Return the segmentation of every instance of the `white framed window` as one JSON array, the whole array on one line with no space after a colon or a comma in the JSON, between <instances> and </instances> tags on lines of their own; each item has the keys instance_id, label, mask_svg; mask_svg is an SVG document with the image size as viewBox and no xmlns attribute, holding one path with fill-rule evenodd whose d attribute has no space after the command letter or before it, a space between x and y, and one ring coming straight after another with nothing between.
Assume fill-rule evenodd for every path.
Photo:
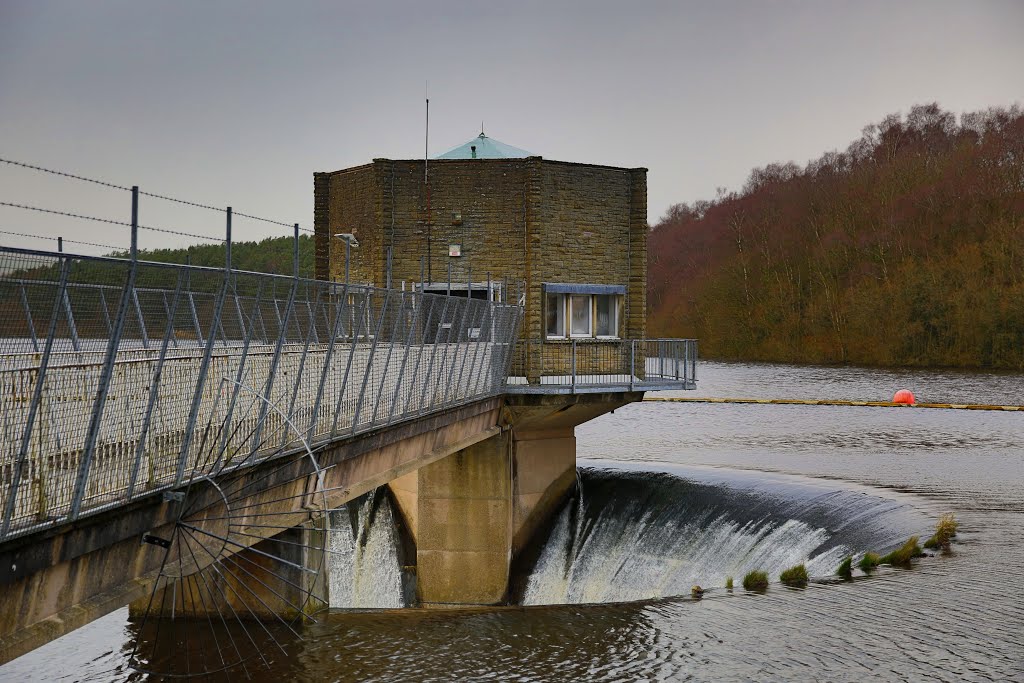
<instances>
[{"instance_id":1,"label":"white framed window","mask_svg":"<svg viewBox=\"0 0 1024 683\"><path fill-rule=\"evenodd\" d=\"M618 331L618 295L597 294L593 296L594 302L595 336L603 338L616 338L619 336Z\"/></svg>"},{"instance_id":2,"label":"white framed window","mask_svg":"<svg viewBox=\"0 0 1024 683\"><path fill-rule=\"evenodd\" d=\"M626 287L610 285L569 285L545 283L544 307L545 333L548 339L567 339L594 338L615 339L619 337L620 308Z\"/></svg>"},{"instance_id":3,"label":"white framed window","mask_svg":"<svg viewBox=\"0 0 1024 683\"><path fill-rule=\"evenodd\" d=\"M546 314L546 336L550 338L560 338L565 337L565 306L564 295L560 294L547 294L545 298Z\"/></svg>"},{"instance_id":4,"label":"white framed window","mask_svg":"<svg viewBox=\"0 0 1024 683\"><path fill-rule=\"evenodd\" d=\"M590 337L593 333L593 325L592 296L588 294L572 294L567 297L569 304L570 337Z\"/></svg>"}]
</instances>

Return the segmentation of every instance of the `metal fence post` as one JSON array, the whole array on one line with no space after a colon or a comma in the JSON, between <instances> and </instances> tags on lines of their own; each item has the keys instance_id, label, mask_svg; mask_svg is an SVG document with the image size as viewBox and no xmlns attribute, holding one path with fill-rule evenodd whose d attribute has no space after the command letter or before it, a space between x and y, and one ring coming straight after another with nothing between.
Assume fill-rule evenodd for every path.
<instances>
[{"instance_id":1,"label":"metal fence post","mask_svg":"<svg viewBox=\"0 0 1024 683\"><path fill-rule=\"evenodd\" d=\"M358 345L359 330L362 329L364 319L368 319L370 302L369 291L364 289L363 292L363 303L354 330L350 329L350 335L352 339L351 347L344 374L342 380L335 407L334 417L331 430L331 435L337 431L338 419L340 415L344 397L347 390L347 386L354 358ZM348 290L348 284L345 289Z\"/></svg>"},{"instance_id":2,"label":"metal fence post","mask_svg":"<svg viewBox=\"0 0 1024 683\"><path fill-rule=\"evenodd\" d=\"M261 402L259 416L252 440L254 452L259 446L263 430L270 408L270 404L273 400L272 391L274 385L281 354L284 346L287 342L287 332L295 306L295 300L297 295L298 279L293 279L291 291L286 310L280 325L278 341L275 347L264 390L263 395L266 400Z\"/></svg>"},{"instance_id":3,"label":"metal fence post","mask_svg":"<svg viewBox=\"0 0 1024 683\"><path fill-rule=\"evenodd\" d=\"M213 314L197 376L195 388L183 438L175 478L174 486L180 486L184 478L188 455L194 435L213 349L221 322L222 311L232 283L232 274L230 269L231 217L230 207L227 212L226 225L226 252L224 282L215 299Z\"/></svg>"},{"instance_id":4,"label":"metal fence post","mask_svg":"<svg viewBox=\"0 0 1024 683\"><path fill-rule=\"evenodd\" d=\"M388 351L385 359L384 370L381 375L380 383L378 388L370 421L371 424L375 424L377 420L377 416L381 399L384 392L384 388L390 368L390 364L394 349L398 326L401 320L401 314L404 310L405 298L405 292L403 291L398 295L400 296L399 313L395 318L395 322L392 328L391 337L388 341ZM396 388L401 380L400 374L396 382Z\"/></svg>"},{"instance_id":5,"label":"metal fence post","mask_svg":"<svg viewBox=\"0 0 1024 683\"><path fill-rule=\"evenodd\" d=\"M312 444L319 418L319 412L327 379L330 371L335 345L343 321L342 312L345 307L347 296L347 287L342 287L342 294L335 307L335 317L330 340L325 356L323 368L319 382L316 397L314 403L310 427L307 436L307 442ZM336 291L337 285L329 284L328 288Z\"/></svg>"},{"instance_id":6,"label":"metal fence post","mask_svg":"<svg viewBox=\"0 0 1024 683\"><path fill-rule=\"evenodd\" d=\"M25 284L22 280L19 287L22 306L26 317L27 327L31 337L34 351L38 353L40 349L38 340L25 288Z\"/></svg>"},{"instance_id":7,"label":"metal fence post","mask_svg":"<svg viewBox=\"0 0 1024 683\"><path fill-rule=\"evenodd\" d=\"M630 340L630 391L634 391L636 374L635 371L635 352L636 340Z\"/></svg>"},{"instance_id":8,"label":"metal fence post","mask_svg":"<svg viewBox=\"0 0 1024 683\"><path fill-rule=\"evenodd\" d=\"M432 394L429 404L427 403L427 390L431 383L431 377L436 356L438 343L437 339L438 335L435 333L433 339L431 355L427 368L426 376L422 382L422 386L419 412L424 412L429 405L433 405L435 396ZM443 325L449 304L450 297L445 297L444 302L439 320L442 322L438 323ZM432 303L432 309L435 304Z\"/></svg>"},{"instance_id":9,"label":"metal fence post","mask_svg":"<svg viewBox=\"0 0 1024 683\"><path fill-rule=\"evenodd\" d=\"M419 347L413 373L414 386L410 387L410 391L407 397L404 412L406 413L410 412L416 388L415 382L419 381L420 366L422 365L422 359L425 353L427 332L430 328L435 307L431 304L423 323L423 333L420 337ZM421 286L421 291L416 295L420 308L427 309L428 301Z\"/></svg>"},{"instance_id":10,"label":"metal fence post","mask_svg":"<svg viewBox=\"0 0 1024 683\"><path fill-rule=\"evenodd\" d=\"M409 328L406 335L405 345L403 357L395 387L392 399L392 407L387 422L390 426L398 412L401 390L410 351L413 343L413 339L421 308L416 305L416 293L410 292L409 297L413 304L413 313L409 320ZM410 395L414 387L410 387ZM403 292L403 299L406 297Z\"/></svg>"},{"instance_id":11,"label":"metal fence post","mask_svg":"<svg viewBox=\"0 0 1024 683\"><path fill-rule=\"evenodd\" d=\"M255 322L258 315L263 292L264 280L260 281L253 299L252 310L247 323L245 318L241 316L241 311L236 291L235 302L239 312L241 324L245 327L242 349L235 375L235 380L231 393L231 398L225 415L221 437L221 454L225 454L231 446L229 442L230 437L229 433L230 423L233 417L238 397L242 389L242 381L249 352L256 327Z\"/></svg>"},{"instance_id":12,"label":"metal fence post","mask_svg":"<svg viewBox=\"0 0 1024 683\"><path fill-rule=\"evenodd\" d=\"M81 350L80 343L74 318L67 286L66 285L61 294L63 300L65 311L65 315L71 339L73 351L77 352Z\"/></svg>"},{"instance_id":13,"label":"metal fence post","mask_svg":"<svg viewBox=\"0 0 1024 683\"><path fill-rule=\"evenodd\" d=\"M122 293L112 335L108 343L103 366L99 378L97 394L94 402L87 434L83 447L69 516L70 520L78 519L96 447L102 425L102 418L117 357L130 302L134 298L137 269L138 198L139 194L137 186L132 186L131 237L132 244L129 271Z\"/></svg>"},{"instance_id":14,"label":"metal fence post","mask_svg":"<svg viewBox=\"0 0 1024 683\"><path fill-rule=\"evenodd\" d=\"M473 392L474 380L478 377L476 365L480 354L480 340L483 336L483 324L486 313L487 301L476 302L470 297L469 305L477 309L470 319L470 323L472 327L466 328L466 356L472 355L469 360L469 377L464 376L467 362L463 361L462 369L459 373L459 390L464 392L463 397L468 398ZM469 339L469 330L476 330L476 339Z\"/></svg>"},{"instance_id":15,"label":"metal fence post","mask_svg":"<svg viewBox=\"0 0 1024 683\"><path fill-rule=\"evenodd\" d=\"M391 291L385 291L385 295L380 314L380 318L375 327L374 338L369 351L366 367L364 375L356 405L351 432L354 436L358 427L360 414L364 400L369 377L373 369L373 361L383 327L391 294Z\"/></svg>"},{"instance_id":16,"label":"metal fence post","mask_svg":"<svg viewBox=\"0 0 1024 683\"><path fill-rule=\"evenodd\" d=\"M33 392L19 448L12 472L12 477L5 506L0 538L5 537L10 530L20 484L34 424L42 398L42 393L63 301L62 293L67 284L70 266L68 257L62 257L58 290L54 298L54 305Z\"/></svg>"},{"instance_id":17,"label":"metal fence post","mask_svg":"<svg viewBox=\"0 0 1024 683\"><path fill-rule=\"evenodd\" d=\"M151 422L152 415L158 396L168 347L174 332L174 324L177 308L187 270L181 269L179 274L173 301L168 310L167 326L165 332L155 370L150 380L149 395L138 438L135 455L125 497L130 500L133 495L145 449L147 435Z\"/></svg>"},{"instance_id":18,"label":"metal fence post","mask_svg":"<svg viewBox=\"0 0 1024 683\"><path fill-rule=\"evenodd\" d=\"M149 349L149 341L145 322L138 299L138 291L133 287L132 292L132 299L139 325L140 334L143 344L143 348L147 350Z\"/></svg>"},{"instance_id":19,"label":"metal fence post","mask_svg":"<svg viewBox=\"0 0 1024 683\"><path fill-rule=\"evenodd\" d=\"M577 340L573 339L571 342L571 385L572 393L576 394L576 381L577 369L576 365L577 347Z\"/></svg>"},{"instance_id":20,"label":"metal fence post","mask_svg":"<svg viewBox=\"0 0 1024 683\"><path fill-rule=\"evenodd\" d=\"M696 382L696 366L698 354L698 344L697 340L691 340L692 347L691 362L691 382Z\"/></svg>"},{"instance_id":21,"label":"metal fence post","mask_svg":"<svg viewBox=\"0 0 1024 683\"><path fill-rule=\"evenodd\" d=\"M302 378L305 371L306 360L309 354L309 349L314 337L316 325L315 308L319 306L320 298L320 288L315 288L315 305L309 309L309 327L307 330L303 351L299 363L287 414L289 419L298 426L295 420L295 408L299 392L302 382ZM283 439L282 446L286 443Z\"/></svg>"},{"instance_id":22,"label":"metal fence post","mask_svg":"<svg viewBox=\"0 0 1024 683\"><path fill-rule=\"evenodd\" d=\"M465 318L468 307L468 300L464 306L459 300L456 310L456 318L458 318L458 325L453 320L447 334L444 355L444 361L448 368L448 377L446 382L443 387L441 402L442 406L448 404L448 393L452 386L455 375L455 366L458 360L459 350L459 338L465 322ZM451 347L451 337L453 330L456 335L454 352L455 358L449 363Z\"/></svg>"}]
</instances>

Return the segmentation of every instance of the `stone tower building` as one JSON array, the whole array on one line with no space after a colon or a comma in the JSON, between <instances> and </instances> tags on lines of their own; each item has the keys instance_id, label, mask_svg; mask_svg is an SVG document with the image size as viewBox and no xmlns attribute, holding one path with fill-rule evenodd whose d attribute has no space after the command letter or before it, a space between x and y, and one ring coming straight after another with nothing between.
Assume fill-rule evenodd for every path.
<instances>
[{"instance_id":1,"label":"stone tower building","mask_svg":"<svg viewBox=\"0 0 1024 683\"><path fill-rule=\"evenodd\" d=\"M314 174L316 263L316 277L340 282L346 278L346 234L353 235L359 246L349 250L349 276L352 283L420 289L521 302L524 306L523 339L556 346L570 341L598 344L617 339L642 339L645 335L647 233L646 170L547 160L481 135L429 161L377 159L363 166Z\"/></svg>"}]
</instances>

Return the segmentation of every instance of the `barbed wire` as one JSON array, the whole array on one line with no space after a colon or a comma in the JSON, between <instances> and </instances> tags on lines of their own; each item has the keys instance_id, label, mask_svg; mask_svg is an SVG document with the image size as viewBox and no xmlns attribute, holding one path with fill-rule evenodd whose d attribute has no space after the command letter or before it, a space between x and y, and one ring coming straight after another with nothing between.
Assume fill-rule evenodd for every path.
<instances>
[{"instance_id":1,"label":"barbed wire","mask_svg":"<svg viewBox=\"0 0 1024 683\"><path fill-rule=\"evenodd\" d=\"M221 242L225 241L224 238L218 238L207 236L194 234L170 229L140 225L137 227L141 230L144 230L163 233L200 239L216 242Z\"/></svg>"},{"instance_id":2,"label":"barbed wire","mask_svg":"<svg viewBox=\"0 0 1024 683\"><path fill-rule=\"evenodd\" d=\"M63 243L75 244L95 247L109 249L115 251L124 251L127 247L116 247L111 245L77 240L24 233L4 230L0 230L0 234L32 238L36 239L54 241L63 241Z\"/></svg>"},{"instance_id":3,"label":"barbed wire","mask_svg":"<svg viewBox=\"0 0 1024 683\"><path fill-rule=\"evenodd\" d=\"M0 158L0 162L41 172L69 178L104 186L119 190L130 191L130 188L100 180L77 175L68 172L60 171L17 161L4 158Z\"/></svg>"},{"instance_id":4,"label":"barbed wire","mask_svg":"<svg viewBox=\"0 0 1024 683\"><path fill-rule=\"evenodd\" d=\"M140 189L138 194L162 200L209 210L225 213L226 209L180 199L144 191Z\"/></svg>"},{"instance_id":5,"label":"barbed wire","mask_svg":"<svg viewBox=\"0 0 1024 683\"><path fill-rule=\"evenodd\" d=\"M8 202L0 201L0 206L6 206L45 213L122 226L131 227L131 223L109 219L43 208ZM138 229L176 235L217 242L223 241L223 239L163 228L159 228L151 226L138 225Z\"/></svg>"},{"instance_id":6,"label":"barbed wire","mask_svg":"<svg viewBox=\"0 0 1024 683\"><path fill-rule=\"evenodd\" d=\"M0 157L0 162L15 166L95 184L124 191L131 191L130 187L115 184L104 181L66 172L17 161ZM225 213L227 208L217 207L145 191L139 189L139 194L145 196L179 204ZM292 228L294 224L274 220L240 212L233 212L233 215L280 226ZM316 231L299 227L300 232L314 233Z\"/></svg>"}]
</instances>

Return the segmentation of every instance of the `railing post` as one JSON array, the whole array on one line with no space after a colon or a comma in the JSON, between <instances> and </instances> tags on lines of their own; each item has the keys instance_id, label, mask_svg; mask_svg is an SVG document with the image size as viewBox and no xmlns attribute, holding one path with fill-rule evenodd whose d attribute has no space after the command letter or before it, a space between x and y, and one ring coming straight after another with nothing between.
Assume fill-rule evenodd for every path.
<instances>
[{"instance_id":1,"label":"railing post","mask_svg":"<svg viewBox=\"0 0 1024 683\"><path fill-rule=\"evenodd\" d=\"M381 331L383 327L391 292L386 290L380 314L380 318L375 327L374 338L368 356L366 367L357 402L352 425L351 434L355 434L357 430L359 422L359 418L365 396L366 389L369 377L373 369L373 362Z\"/></svg>"},{"instance_id":2,"label":"railing post","mask_svg":"<svg viewBox=\"0 0 1024 683\"><path fill-rule=\"evenodd\" d=\"M459 392L463 390L463 384L467 359L469 361L471 378L475 369L478 349L478 343L471 342L469 335L469 329L478 329L477 340L479 343L480 333L482 329L482 311L479 319L476 313L471 311L478 306L471 297L467 297L467 309L470 313L470 327L467 327L464 321L463 327L467 332L466 347L465 351L461 351L461 341L456 349L460 349L459 354L463 356L462 362L460 368L458 379L455 383L455 394L452 400L458 400L459 396ZM469 360L471 348L472 350L472 359ZM469 395L468 389L465 395Z\"/></svg>"},{"instance_id":3,"label":"railing post","mask_svg":"<svg viewBox=\"0 0 1024 683\"><path fill-rule=\"evenodd\" d=\"M40 349L39 344L28 301L24 281L20 281L20 295L23 309L25 313L28 330L30 334L34 350L37 354Z\"/></svg>"},{"instance_id":4,"label":"railing post","mask_svg":"<svg viewBox=\"0 0 1024 683\"><path fill-rule=\"evenodd\" d=\"M467 299L465 306L459 300L456 310L457 323L453 320L449 329L444 352L444 362L448 369L448 376L443 388L441 404L445 405L449 402L448 395L449 391L454 383L455 377L455 366L458 361L459 351L459 338L463 327L465 323L465 319L469 304ZM452 349L451 335L453 331L456 335L454 352L455 359L449 360Z\"/></svg>"},{"instance_id":5,"label":"railing post","mask_svg":"<svg viewBox=\"0 0 1024 683\"><path fill-rule=\"evenodd\" d=\"M341 295L334 308L335 312L334 324L331 329L331 336L325 356L323 367L312 411L312 417L310 427L307 434L307 442L312 443L316 433L316 429L319 419L319 412L327 379L329 375L336 341L342 324L342 312L345 307L347 296L347 287L343 287ZM336 293L338 287L334 282L327 285L329 291Z\"/></svg>"},{"instance_id":6,"label":"railing post","mask_svg":"<svg viewBox=\"0 0 1024 683\"><path fill-rule=\"evenodd\" d=\"M307 358L309 354L309 349L315 335L316 321L316 317L314 311L319 305L320 297L320 287L314 287L315 295L314 306L309 311L309 324L302 353L293 386L292 393L287 414L289 419L298 427L298 424L295 417L295 410L299 391L301 386ZM282 440L281 445L284 446L287 442ZM285 430L284 435L288 433Z\"/></svg>"},{"instance_id":7,"label":"railing post","mask_svg":"<svg viewBox=\"0 0 1024 683\"><path fill-rule=\"evenodd\" d=\"M492 319L491 313L492 305L488 296L487 300L483 302L479 319L477 337L474 344L473 359L471 363L470 378L466 385L467 396L474 396L479 393L480 380L486 374L480 370L487 360L488 350L493 349L493 344L491 343L492 335L489 331L485 336L484 329L490 330ZM489 349L481 352L482 344L489 344Z\"/></svg>"},{"instance_id":8,"label":"railing post","mask_svg":"<svg viewBox=\"0 0 1024 683\"><path fill-rule=\"evenodd\" d=\"M413 339L421 308L415 305L416 301L416 294L410 291L409 298L413 303L413 313L409 320L409 328L406 335L405 345L403 357L395 387L392 399L392 407L387 422L388 426L392 423L397 413L403 381L410 351L413 343ZM410 395L414 389L414 385L409 391ZM403 302L405 298L405 294L403 290Z\"/></svg>"},{"instance_id":9,"label":"railing post","mask_svg":"<svg viewBox=\"0 0 1024 683\"><path fill-rule=\"evenodd\" d=\"M288 327L293 317L298 287L298 278L293 278L291 290L286 310L280 325L278 339L272 359L263 393L265 400L261 402L259 416L252 440L253 448L253 453L258 450L264 426L270 409L270 405L273 400L272 392L283 348L287 342ZM281 429L287 429L286 425Z\"/></svg>"},{"instance_id":10,"label":"railing post","mask_svg":"<svg viewBox=\"0 0 1024 683\"><path fill-rule=\"evenodd\" d=\"M225 253L225 271L230 272L232 265L232 216L233 214L232 207L226 207L226 230Z\"/></svg>"},{"instance_id":11,"label":"railing post","mask_svg":"<svg viewBox=\"0 0 1024 683\"><path fill-rule=\"evenodd\" d=\"M402 317L398 315L392 325L390 338L385 340L387 347L387 353L384 359L384 363L379 385L374 381L377 388L374 404L369 423L372 425L376 423L381 397L383 393L389 370L394 347L394 340L396 335L397 327ZM399 297L399 313L403 309L405 296L404 292L395 292ZM388 288L386 298L391 296L392 292ZM380 326L382 333L384 326L383 320Z\"/></svg>"},{"instance_id":12,"label":"railing post","mask_svg":"<svg viewBox=\"0 0 1024 683\"><path fill-rule=\"evenodd\" d=\"M157 400L168 347L174 332L174 324L178 303L182 292L186 269L180 269L173 302L168 309L167 327L162 342L155 370L150 380L149 395L136 446L135 459L133 463L126 494L126 499L130 500L133 495L146 445L146 439L151 422L152 414Z\"/></svg>"},{"instance_id":13,"label":"railing post","mask_svg":"<svg viewBox=\"0 0 1024 683\"><path fill-rule=\"evenodd\" d=\"M427 390L432 384L432 376L435 358L437 354L438 339L438 334L434 333L430 360L427 367L426 375L422 383L422 387L419 411L422 412L426 411L428 405L427 400ZM446 295L439 318L440 324L444 324L450 300ZM429 405L433 405L435 394L432 393ZM436 306L432 301L432 309ZM430 333L429 327L426 333Z\"/></svg>"},{"instance_id":14,"label":"railing post","mask_svg":"<svg viewBox=\"0 0 1024 683\"><path fill-rule=\"evenodd\" d=\"M132 195L131 224L131 257L128 274L121 297L112 335L108 342L104 363L99 377L97 393L93 406L86 438L84 442L69 515L69 520L75 520L79 516L91 467L96 445L102 426L102 418L117 357L130 302L134 299L137 268L138 201L139 194L137 186L133 186L131 191Z\"/></svg>"},{"instance_id":15,"label":"railing post","mask_svg":"<svg viewBox=\"0 0 1024 683\"><path fill-rule=\"evenodd\" d=\"M363 294L363 302L355 319L350 319L348 329L348 335L351 341L350 350L337 396L332 424L330 431L331 436L338 431L338 422L347 389L348 381L357 349L359 332L362 328L364 319L368 316L369 298L368 293L364 289ZM347 313L352 314L355 307L355 301L354 297ZM344 288L349 292L349 285Z\"/></svg>"},{"instance_id":16,"label":"railing post","mask_svg":"<svg viewBox=\"0 0 1024 683\"><path fill-rule=\"evenodd\" d=\"M139 325L140 334L143 344L143 348L147 350L149 349L149 341L144 317L139 303L137 290L133 286L132 293L132 299Z\"/></svg>"},{"instance_id":17,"label":"railing post","mask_svg":"<svg viewBox=\"0 0 1024 683\"><path fill-rule=\"evenodd\" d=\"M691 382L696 382L696 365L698 354L698 344L697 340L691 340L692 347L691 362Z\"/></svg>"},{"instance_id":18,"label":"railing post","mask_svg":"<svg viewBox=\"0 0 1024 683\"><path fill-rule=\"evenodd\" d=\"M242 382L249 351L255 331L255 322L258 315L265 281L261 279L253 298L252 311L246 324L246 318L242 316L236 291L235 301L240 323L245 326L243 344L236 371L235 380L230 400L221 431L221 455L226 454L231 446L229 442L231 433L230 426L239 394L242 390ZM225 459L230 461L230 455Z\"/></svg>"},{"instance_id":19,"label":"railing post","mask_svg":"<svg viewBox=\"0 0 1024 683\"><path fill-rule=\"evenodd\" d=\"M56 293L48 331L27 416L17 456L12 471L12 477L5 506L0 538L7 537L16 505L17 496L28 451L35 419L42 399L42 393L63 300L62 294L67 284L70 266L70 260L63 256L61 260L61 268L58 289Z\"/></svg>"},{"instance_id":20,"label":"railing post","mask_svg":"<svg viewBox=\"0 0 1024 683\"><path fill-rule=\"evenodd\" d=\"M68 292L66 285L61 295L63 299L65 314L73 349L76 353L81 350L79 339Z\"/></svg>"},{"instance_id":21,"label":"railing post","mask_svg":"<svg viewBox=\"0 0 1024 683\"><path fill-rule=\"evenodd\" d=\"M576 394L576 382L577 368L576 364L577 360L577 340L573 339L571 342L571 381L572 393Z\"/></svg>"},{"instance_id":22,"label":"railing post","mask_svg":"<svg viewBox=\"0 0 1024 683\"><path fill-rule=\"evenodd\" d=\"M416 388L415 382L419 381L420 375L420 368L426 347L426 336L429 331L431 325L435 307L431 304L423 323L423 333L420 338L419 348L413 372L413 378L414 384L411 388L407 398L404 412L410 412ZM416 295L420 308L426 308L428 300L421 286L420 292ZM425 380L421 382L425 387ZM422 401L423 392L420 392Z\"/></svg>"},{"instance_id":23,"label":"railing post","mask_svg":"<svg viewBox=\"0 0 1024 683\"><path fill-rule=\"evenodd\" d=\"M636 375L635 370L635 352L636 340L631 338L630 343L630 391L633 391L635 387L635 379Z\"/></svg>"},{"instance_id":24,"label":"railing post","mask_svg":"<svg viewBox=\"0 0 1024 683\"><path fill-rule=\"evenodd\" d=\"M188 419L182 441L175 478L174 486L179 486L184 478L188 455L194 435L213 349L221 322L222 311L231 286L231 222L232 214L229 206L226 215L226 249L224 282L215 300L213 314L205 344L204 351L198 372Z\"/></svg>"}]
</instances>

